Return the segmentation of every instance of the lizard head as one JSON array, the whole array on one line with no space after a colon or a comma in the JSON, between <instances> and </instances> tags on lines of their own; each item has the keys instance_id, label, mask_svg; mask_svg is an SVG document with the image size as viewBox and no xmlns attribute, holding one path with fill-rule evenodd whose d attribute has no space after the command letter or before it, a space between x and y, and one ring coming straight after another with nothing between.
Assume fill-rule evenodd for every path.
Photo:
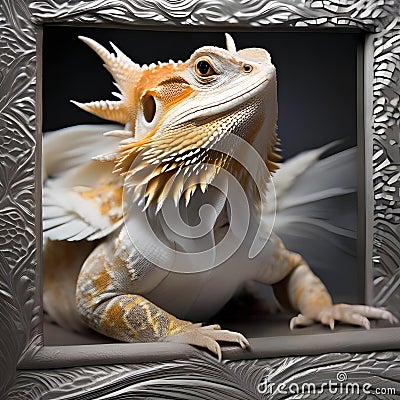
<instances>
[{"instance_id":1,"label":"lizard head","mask_svg":"<svg viewBox=\"0 0 400 400\"><path fill-rule=\"evenodd\" d=\"M221 168L230 165L236 175L240 175L240 166L231 162L232 145L226 139L231 135L242 138L253 146L271 169L276 167L274 163L280 158L274 152L277 139L275 135L277 116L276 81L275 68L267 51L259 48L250 48L237 51L232 37L227 34L227 49L210 46L202 47L195 51L186 62L171 62L139 66L113 45L115 56L90 38L80 38L86 43L103 59L106 67L114 78L120 93L113 93L119 97L118 101L96 101L84 104L75 102L81 108L103 118L125 124L125 130L107 133L124 138L119 149L112 157L115 162L115 170L130 177L131 185L136 187L137 197L146 197L146 207L154 200L160 205L171 191L176 201L184 191L187 202L198 186L203 192ZM194 175L196 170L197 182L178 179L178 175ZM107 156L99 159L111 159Z\"/></svg>"}]
</instances>

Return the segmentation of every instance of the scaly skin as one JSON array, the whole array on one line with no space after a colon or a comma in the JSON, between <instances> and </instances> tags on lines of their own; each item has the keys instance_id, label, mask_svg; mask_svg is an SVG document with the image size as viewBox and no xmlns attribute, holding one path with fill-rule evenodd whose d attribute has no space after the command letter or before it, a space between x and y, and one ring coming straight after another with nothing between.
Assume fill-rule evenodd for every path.
<instances>
[{"instance_id":1,"label":"scaly skin","mask_svg":"<svg viewBox=\"0 0 400 400\"><path fill-rule=\"evenodd\" d=\"M196 51L188 61L140 67L115 48L116 57L91 39L81 38L98 53L115 79L121 92L119 101L108 102L75 103L80 107L103 118L125 124L125 129L107 133L123 139L120 147L113 153L98 157L98 163L115 163L114 175L105 174L101 181L102 189L114 185L115 173L124 177L126 186L134 190L132 205L128 212L127 221L139 222L144 215L150 219L160 238L174 246L177 242L168 229L160 225L159 211L172 201L178 207L184 202L190 216L194 202L202 203L202 196L206 196L209 185L219 177L221 168L225 168L240 182L253 209L249 231L254 233L258 213L266 199L255 188L265 189L268 175L260 172L253 181L244 170L244 166L232 160L233 150L225 140L230 135L243 138L254 147L269 170L274 170L279 159L275 152L277 111L275 69L267 52L261 48L236 51L232 38L227 36L228 50L206 46ZM359 305L333 305L329 293L301 256L286 249L280 239L273 235L254 259L248 257L252 233L247 234L240 250L212 270L191 274L172 273L156 265L133 246L126 227L119 225L93 251L83 264L76 286L76 302L78 311L87 325L103 334L125 342L171 341L206 347L221 359L220 341L238 343L244 348L250 344L240 333L223 330L217 325L205 326L189 320L205 320L221 308L244 281L254 280L273 286L279 301L301 312L290 323L290 328L320 322L333 328L335 320L369 328L368 318L396 319L388 311ZM96 190L84 191L71 187L71 191L79 196L78 204L91 204L102 212L121 203L122 189L107 190L107 199L96 195ZM225 202L212 230L212 238L217 243L229 223L227 202ZM168 264L168 254L151 243L149 253L160 251L159 258ZM183 175L197 178L189 185L182 179ZM147 233L139 228L132 233L139 238ZM206 162L213 167L195 170ZM183 251L189 252L186 242L182 242ZM200 241L193 239L189 246L196 246ZM214 150L221 144L223 153Z\"/></svg>"}]
</instances>

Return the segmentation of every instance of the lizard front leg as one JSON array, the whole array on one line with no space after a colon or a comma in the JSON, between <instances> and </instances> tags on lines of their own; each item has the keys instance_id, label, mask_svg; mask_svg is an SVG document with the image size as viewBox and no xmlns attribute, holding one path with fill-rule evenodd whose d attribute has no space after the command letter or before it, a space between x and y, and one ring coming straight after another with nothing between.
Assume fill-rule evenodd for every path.
<instances>
[{"instance_id":1,"label":"lizard front leg","mask_svg":"<svg viewBox=\"0 0 400 400\"><path fill-rule=\"evenodd\" d=\"M291 252L285 248L282 242L277 237L277 244L274 252L272 269L279 269L285 274L284 278L273 284L274 292L279 301L283 306L300 311L299 315L291 319L290 324L290 330L297 326L307 326L319 322L334 329L335 321L338 321L349 324L362 326L368 330L370 326L369 318L374 319L383 319L388 320L393 323L398 321L390 312L383 309L362 305L338 304L333 304L331 297L325 286L321 281L311 270L307 263L299 254Z\"/></svg>"},{"instance_id":2,"label":"lizard front leg","mask_svg":"<svg viewBox=\"0 0 400 400\"><path fill-rule=\"evenodd\" d=\"M88 258L84 264L78 279L76 292L77 308L85 322L93 329L109 337L126 342L145 342L164 341L188 344L204 347L217 355L220 361L222 357L221 349L218 341L234 342L240 344L242 348L249 346L248 340L240 333L223 330L217 325L203 326L199 323L194 323L177 318L150 301L142 294L135 293L135 289L138 290L141 273L134 275L132 267L128 262L133 258L123 256L116 248L115 243L105 242L97 247Z\"/></svg>"}]
</instances>

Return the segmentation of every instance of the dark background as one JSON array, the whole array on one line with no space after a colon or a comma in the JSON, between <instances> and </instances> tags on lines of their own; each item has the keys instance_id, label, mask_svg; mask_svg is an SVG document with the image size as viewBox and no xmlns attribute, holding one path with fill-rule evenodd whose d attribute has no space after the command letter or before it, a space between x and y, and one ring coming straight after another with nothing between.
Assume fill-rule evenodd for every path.
<instances>
[{"instance_id":1,"label":"dark background","mask_svg":"<svg viewBox=\"0 0 400 400\"><path fill-rule=\"evenodd\" d=\"M289 157L305 149L317 147L343 137L347 148L356 144L356 120L357 46L362 40L361 33L293 32L231 32L238 49L249 47L261 47L268 50L277 69L279 113L278 132L281 139L284 157ZM133 60L139 64L173 60L187 60L193 51L204 45L226 46L223 32L190 32L156 31L92 28L54 27L46 26L44 31L43 54L43 132L82 123L105 123L105 121L81 110L70 103L71 99L82 102L96 100L115 99L111 92L116 90L111 77L102 65L101 59L86 45L77 38L80 34L96 40L111 51L110 40Z\"/></svg>"}]
</instances>

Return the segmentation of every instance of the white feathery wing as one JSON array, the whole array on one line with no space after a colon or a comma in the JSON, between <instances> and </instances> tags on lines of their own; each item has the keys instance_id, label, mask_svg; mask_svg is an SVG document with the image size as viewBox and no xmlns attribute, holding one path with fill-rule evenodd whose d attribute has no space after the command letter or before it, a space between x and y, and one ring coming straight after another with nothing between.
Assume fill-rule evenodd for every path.
<instances>
[{"instance_id":1,"label":"white feathery wing","mask_svg":"<svg viewBox=\"0 0 400 400\"><path fill-rule=\"evenodd\" d=\"M53 178L65 174L76 167L85 165L94 157L107 152L111 152L119 143L120 139L108 136L103 136L103 133L122 129L120 125L109 124L105 125L79 125L65 128L45 133L43 140L43 180L46 180L49 176Z\"/></svg>"},{"instance_id":2,"label":"white feathery wing","mask_svg":"<svg viewBox=\"0 0 400 400\"><path fill-rule=\"evenodd\" d=\"M356 251L357 225L357 149L353 148L345 150L322 159L319 157L334 144L302 153L282 164L280 169L273 175L273 179L277 195L277 212L273 230L283 241L286 247L301 254L321 278L332 285L331 289L344 299L357 285ZM264 216L267 223L272 223L273 215L267 212Z\"/></svg>"},{"instance_id":3,"label":"white feathery wing","mask_svg":"<svg viewBox=\"0 0 400 400\"><path fill-rule=\"evenodd\" d=\"M43 142L43 176L45 180L43 190L43 225L44 237L53 240L93 240L106 236L122 224L122 181L120 177L112 173L114 163L108 162L92 161L93 157L106 153L110 153L118 146L120 139L103 135L103 133L122 128L114 125L80 125L51 132L45 135Z\"/></svg>"}]
</instances>

